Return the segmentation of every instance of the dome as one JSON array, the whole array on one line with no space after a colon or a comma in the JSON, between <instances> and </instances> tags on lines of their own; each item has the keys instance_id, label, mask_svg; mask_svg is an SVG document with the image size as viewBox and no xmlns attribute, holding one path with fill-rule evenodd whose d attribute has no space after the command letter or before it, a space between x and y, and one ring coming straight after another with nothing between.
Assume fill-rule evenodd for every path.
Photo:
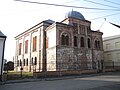
<instances>
[{"instance_id":1,"label":"dome","mask_svg":"<svg viewBox=\"0 0 120 90\"><path fill-rule=\"evenodd\" d=\"M80 13L76 11L68 11L70 12L66 13L65 18L71 17L80 19L85 20L84 16Z\"/></svg>"},{"instance_id":2,"label":"dome","mask_svg":"<svg viewBox=\"0 0 120 90\"><path fill-rule=\"evenodd\" d=\"M43 20L48 23L52 24L56 21L54 21L50 19L46 20Z\"/></svg>"}]
</instances>

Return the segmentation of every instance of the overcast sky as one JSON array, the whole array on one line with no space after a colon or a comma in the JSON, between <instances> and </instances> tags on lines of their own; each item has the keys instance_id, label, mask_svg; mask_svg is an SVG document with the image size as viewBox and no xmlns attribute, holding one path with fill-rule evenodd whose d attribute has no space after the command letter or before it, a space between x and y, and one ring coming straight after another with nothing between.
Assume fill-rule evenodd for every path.
<instances>
[{"instance_id":1,"label":"overcast sky","mask_svg":"<svg viewBox=\"0 0 120 90\"><path fill-rule=\"evenodd\" d=\"M14 37L28 29L35 25L44 20L51 19L57 22L59 22L65 19L65 13L72 10L80 12L85 18L87 20L91 21L91 26L92 30L96 30L100 29L104 34L104 36L109 36L117 34L120 34L120 30L117 28L112 27L114 26L109 26L108 22L111 22L120 25L120 1L118 0L24 0L27 1L31 1L44 3L48 3L61 4L75 6L91 8L109 9L113 9L111 10L104 10L88 9L67 7L63 7L51 6L44 5L32 3L23 2L12 0L1 0L0 3L0 29L7 37L5 50L5 54L4 58L8 60L9 61L13 60L13 56L15 55L15 41ZM107 22L104 23L104 18L106 18ZM101 26L102 24L102 28Z\"/></svg>"}]
</instances>

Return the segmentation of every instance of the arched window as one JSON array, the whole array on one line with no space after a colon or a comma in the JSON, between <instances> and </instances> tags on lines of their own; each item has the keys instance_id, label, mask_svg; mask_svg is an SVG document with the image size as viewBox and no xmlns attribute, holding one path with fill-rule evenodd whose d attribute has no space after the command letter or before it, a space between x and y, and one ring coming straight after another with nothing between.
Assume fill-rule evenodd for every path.
<instances>
[{"instance_id":1,"label":"arched window","mask_svg":"<svg viewBox=\"0 0 120 90\"><path fill-rule=\"evenodd\" d=\"M98 49L100 49L100 41L98 41Z\"/></svg>"},{"instance_id":2,"label":"arched window","mask_svg":"<svg viewBox=\"0 0 120 90\"><path fill-rule=\"evenodd\" d=\"M26 66L28 66L28 57L26 60Z\"/></svg>"},{"instance_id":3,"label":"arched window","mask_svg":"<svg viewBox=\"0 0 120 90\"><path fill-rule=\"evenodd\" d=\"M37 57L35 57L34 65L37 65Z\"/></svg>"},{"instance_id":4,"label":"arched window","mask_svg":"<svg viewBox=\"0 0 120 90\"><path fill-rule=\"evenodd\" d=\"M81 47L84 47L84 37L81 37Z\"/></svg>"},{"instance_id":5,"label":"arched window","mask_svg":"<svg viewBox=\"0 0 120 90\"><path fill-rule=\"evenodd\" d=\"M23 66L25 66L25 58L23 61Z\"/></svg>"},{"instance_id":6,"label":"arched window","mask_svg":"<svg viewBox=\"0 0 120 90\"><path fill-rule=\"evenodd\" d=\"M28 40L26 40L25 43L25 53L28 53Z\"/></svg>"},{"instance_id":7,"label":"arched window","mask_svg":"<svg viewBox=\"0 0 120 90\"><path fill-rule=\"evenodd\" d=\"M19 60L17 60L17 66L19 66Z\"/></svg>"},{"instance_id":8,"label":"arched window","mask_svg":"<svg viewBox=\"0 0 120 90\"><path fill-rule=\"evenodd\" d=\"M88 45L88 48L91 48L91 42L89 38L87 40L88 44L87 42Z\"/></svg>"},{"instance_id":9,"label":"arched window","mask_svg":"<svg viewBox=\"0 0 120 90\"><path fill-rule=\"evenodd\" d=\"M37 36L36 36L34 37L33 38L33 52L37 50Z\"/></svg>"},{"instance_id":10,"label":"arched window","mask_svg":"<svg viewBox=\"0 0 120 90\"><path fill-rule=\"evenodd\" d=\"M33 64L33 59L32 57L31 64L32 66Z\"/></svg>"},{"instance_id":11,"label":"arched window","mask_svg":"<svg viewBox=\"0 0 120 90\"><path fill-rule=\"evenodd\" d=\"M66 36L62 35L62 45L65 45L65 37Z\"/></svg>"},{"instance_id":12,"label":"arched window","mask_svg":"<svg viewBox=\"0 0 120 90\"><path fill-rule=\"evenodd\" d=\"M61 41L62 45L69 45L69 36L67 34L63 34L61 38Z\"/></svg>"},{"instance_id":13,"label":"arched window","mask_svg":"<svg viewBox=\"0 0 120 90\"><path fill-rule=\"evenodd\" d=\"M22 47L22 43L19 43L19 55L21 55Z\"/></svg>"},{"instance_id":14,"label":"arched window","mask_svg":"<svg viewBox=\"0 0 120 90\"><path fill-rule=\"evenodd\" d=\"M74 46L77 47L77 36L74 36Z\"/></svg>"},{"instance_id":15,"label":"arched window","mask_svg":"<svg viewBox=\"0 0 120 90\"><path fill-rule=\"evenodd\" d=\"M97 48L97 40L95 40L95 48Z\"/></svg>"},{"instance_id":16,"label":"arched window","mask_svg":"<svg viewBox=\"0 0 120 90\"><path fill-rule=\"evenodd\" d=\"M22 62L20 58L20 66L22 66Z\"/></svg>"},{"instance_id":17,"label":"arched window","mask_svg":"<svg viewBox=\"0 0 120 90\"><path fill-rule=\"evenodd\" d=\"M69 45L69 36L66 36L66 45Z\"/></svg>"},{"instance_id":18,"label":"arched window","mask_svg":"<svg viewBox=\"0 0 120 90\"><path fill-rule=\"evenodd\" d=\"M96 49L100 49L101 45L100 47L100 41L99 40L95 40L95 47Z\"/></svg>"}]
</instances>

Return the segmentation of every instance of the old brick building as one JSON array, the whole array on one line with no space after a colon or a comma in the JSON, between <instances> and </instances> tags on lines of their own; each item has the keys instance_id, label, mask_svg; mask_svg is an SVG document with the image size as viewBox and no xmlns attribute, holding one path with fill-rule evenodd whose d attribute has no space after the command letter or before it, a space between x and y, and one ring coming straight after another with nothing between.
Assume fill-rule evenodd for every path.
<instances>
[{"instance_id":1,"label":"old brick building","mask_svg":"<svg viewBox=\"0 0 120 90\"><path fill-rule=\"evenodd\" d=\"M31 28L15 37L16 41L16 45L15 62L15 69L16 71L20 71L21 66L23 69L23 71L34 71L32 70L39 71L56 71L60 70L61 71L66 70L95 69L102 69L103 53L103 51L102 32L96 31L91 30L91 22L87 20L85 20L84 16L80 13L76 11L71 11L67 13L66 14L65 18L63 21L59 22L55 22L51 20L47 20L43 21Z\"/></svg>"}]
</instances>

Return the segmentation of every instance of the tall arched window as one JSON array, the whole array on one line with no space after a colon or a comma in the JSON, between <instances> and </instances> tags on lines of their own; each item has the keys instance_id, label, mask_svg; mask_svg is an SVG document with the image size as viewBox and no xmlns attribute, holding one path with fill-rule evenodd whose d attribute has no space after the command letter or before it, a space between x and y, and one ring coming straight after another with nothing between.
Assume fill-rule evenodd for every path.
<instances>
[{"instance_id":1,"label":"tall arched window","mask_svg":"<svg viewBox=\"0 0 120 90\"><path fill-rule=\"evenodd\" d=\"M17 60L17 66L19 66L19 60Z\"/></svg>"},{"instance_id":2,"label":"tall arched window","mask_svg":"<svg viewBox=\"0 0 120 90\"><path fill-rule=\"evenodd\" d=\"M37 57L35 57L34 65L37 65Z\"/></svg>"},{"instance_id":3,"label":"tall arched window","mask_svg":"<svg viewBox=\"0 0 120 90\"><path fill-rule=\"evenodd\" d=\"M63 46L64 44L65 46L65 37L66 36L62 35L62 42L61 40Z\"/></svg>"},{"instance_id":4,"label":"tall arched window","mask_svg":"<svg viewBox=\"0 0 120 90\"><path fill-rule=\"evenodd\" d=\"M74 46L77 47L77 36L74 36Z\"/></svg>"},{"instance_id":5,"label":"tall arched window","mask_svg":"<svg viewBox=\"0 0 120 90\"><path fill-rule=\"evenodd\" d=\"M26 60L26 66L28 66L28 57Z\"/></svg>"},{"instance_id":6,"label":"tall arched window","mask_svg":"<svg viewBox=\"0 0 120 90\"><path fill-rule=\"evenodd\" d=\"M100 41L98 41L98 49L100 49Z\"/></svg>"},{"instance_id":7,"label":"tall arched window","mask_svg":"<svg viewBox=\"0 0 120 90\"><path fill-rule=\"evenodd\" d=\"M69 45L69 36L66 34L62 34L61 40L61 44L64 45Z\"/></svg>"},{"instance_id":8,"label":"tall arched window","mask_svg":"<svg viewBox=\"0 0 120 90\"><path fill-rule=\"evenodd\" d=\"M33 58L32 56L31 65L33 65Z\"/></svg>"},{"instance_id":9,"label":"tall arched window","mask_svg":"<svg viewBox=\"0 0 120 90\"><path fill-rule=\"evenodd\" d=\"M33 38L33 52L37 50L37 36L36 36L34 37Z\"/></svg>"},{"instance_id":10,"label":"tall arched window","mask_svg":"<svg viewBox=\"0 0 120 90\"><path fill-rule=\"evenodd\" d=\"M28 40L26 40L25 43L25 53L28 53Z\"/></svg>"},{"instance_id":11,"label":"tall arched window","mask_svg":"<svg viewBox=\"0 0 120 90\"><path fill-rule=\"evenodd\" d=\"M25 66L25 58L23 61L23 66Z\"/></svg>"},{"instance_id":12,"label":"tall arched window","mask_svg":"<svg viewBox=\"0 0 120 90\"><path fill-rule=\"evenodd\" d=\"M84 37L81 37L81 47L84 47Z\"/></svg>"},{"instance_id":13,"label":"tall arched window","mask_svg":"<svg viewBox=\"0 0 120 90\"><path fill-rule=\"evenodd\" d=\"M66 43L66 45L69 45L69 36L67 35L65 39Z\"/></svg>"},{"instance_id":14,"label":"tall arched window","mask_svg":"<svg viewBox=\"0 0 120 90\"><path fill-rule=\"evenodd\" d=\"M91 42L89 38L87 40L88 44L87 42L88 45L88 48L91 48Z\"/></svg>"},{"instance_id":15,"label":"tall arched window","mask_svg":"<svg viewBox=\"0 0 120 90\"><path fill-rule=\"evenodd\" d=\"M97 48L97 40L95 40L95 48Z\"/></svg>"},{"instance_id":16,"label":"tall arched window","mask_svg":"<svg viewBox=\"0 0 120 90\"><path fill-rule=\"evenodd\" d=\"M96 49L100 49L101 45L100 47L100 41L99 40L95 40L95 47Z\"/></svg>"},{"instance_id":17,"label":"tall arched window","mask_svg":"<svg viewBox=\"0 0 120 90\"><path fill-rule=\"evenodd\" d=\"M20 66L22 66L22 62L20 58Z\"/></svg>"},{"instance_id":18,"label":"tall arched window","mask_svg":"<svg viewBox=\"0 0 120 90\"><path fill-rule=\"evenodd\" d=\"M22 43L19 43L19 55L21 55L22 49Z\"/></svg>"}]
</instances>

